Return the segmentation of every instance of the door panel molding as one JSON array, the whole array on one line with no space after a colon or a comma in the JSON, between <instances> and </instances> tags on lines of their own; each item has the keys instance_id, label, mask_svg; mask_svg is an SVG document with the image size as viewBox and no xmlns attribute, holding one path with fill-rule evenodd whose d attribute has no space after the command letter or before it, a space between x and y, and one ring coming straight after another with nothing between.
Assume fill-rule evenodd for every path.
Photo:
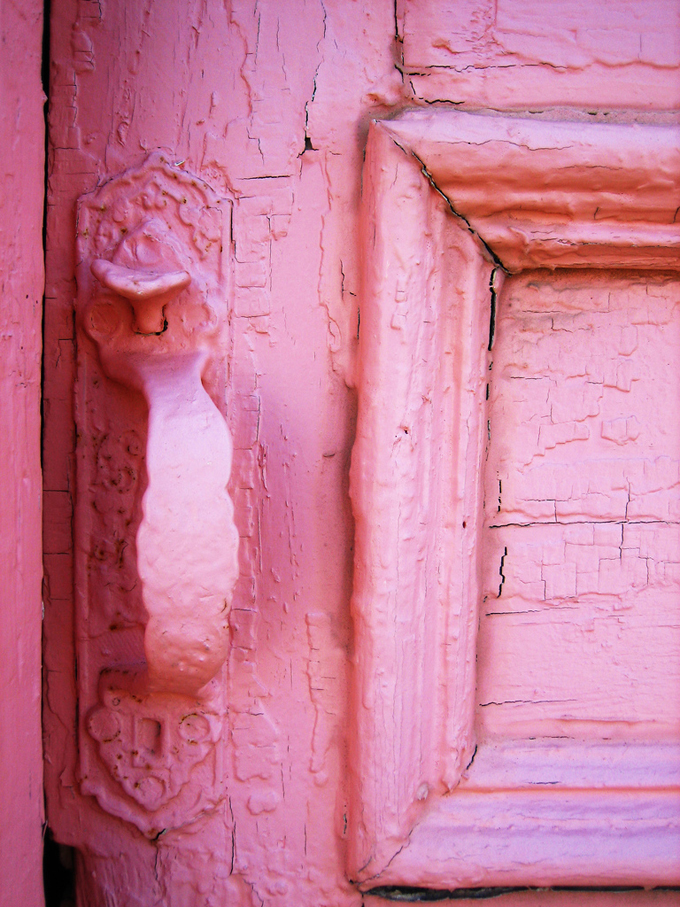
<instances>
[{"instance_id":1,"label":"door panel molding","mask_svg":"<svg viewBox=\"0 0 680 907\"><path fill-rule=\"evenodd\" d=\"M678 747L651 743L636 750L634 772L624 742L608 744L588 766L585 752L572 753L595 788L606 782L601 764L627 763L606 795L582 789L559 755L533 752L515 772L512 792L467 790L485 786L476 768L493 765L492 753L475 755L475 668L483 520L481 475L487 433L485 392L495 301L505 274L538 267L677 269L680 226L675 221L680 175L680 132L676 127L571 123L440 110L412 111L371 125L363 174L361 315L358 428L351 469L351 493L356 523L355 575L352 604L355 627L355 715L352 733L353 794L350 840L350 874L364 889L386 884L433 886L596 884L676 884L680 879L680 794L677 777ZM538 792L525 771L530 763L549 790Z\"/></svg>"}]
</instances>

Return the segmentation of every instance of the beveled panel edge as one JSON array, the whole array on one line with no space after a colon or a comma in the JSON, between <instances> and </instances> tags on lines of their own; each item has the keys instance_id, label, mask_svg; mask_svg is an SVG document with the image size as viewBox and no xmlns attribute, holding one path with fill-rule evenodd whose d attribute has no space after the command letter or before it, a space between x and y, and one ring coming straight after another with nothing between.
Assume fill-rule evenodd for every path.
<instances>
[{"instance_id":1,"label":"beveled panel edge","mask_svg":"<svg viewBox=\"0 0 680 907\"><path fill-rule=\"evenodd\" d=\"M427 176L448 199L452 209L467 221L510 272L537 267L610 267L642 269L675 269L680 267L680 126L671 125L565 122L438 109L410 110L380 125L396 142L420 161Z\"/></svg>"}]
</instances>

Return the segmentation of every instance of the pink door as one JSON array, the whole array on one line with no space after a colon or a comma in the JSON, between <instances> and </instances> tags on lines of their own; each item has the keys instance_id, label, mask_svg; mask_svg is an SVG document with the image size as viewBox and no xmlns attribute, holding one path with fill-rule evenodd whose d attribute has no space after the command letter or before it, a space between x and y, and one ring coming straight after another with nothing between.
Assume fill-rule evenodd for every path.
<instances>
[{"instance_id":1,"label":"pink door","mask_svg":"<svg viewBox=\"0 0 680 907\"><path fill-rule=\"evenodd\" d=\"M396 900L497 893L501 904L673 904L680 879L680 676L679 587L678 256L678 4L617 1L601 11L577 0L546 6L535 1L251 2L67 0L52 10L45 348L45 766L48 818L56 842L74 848L78 905L378 906Z\"/></svg>"}]
</instances>

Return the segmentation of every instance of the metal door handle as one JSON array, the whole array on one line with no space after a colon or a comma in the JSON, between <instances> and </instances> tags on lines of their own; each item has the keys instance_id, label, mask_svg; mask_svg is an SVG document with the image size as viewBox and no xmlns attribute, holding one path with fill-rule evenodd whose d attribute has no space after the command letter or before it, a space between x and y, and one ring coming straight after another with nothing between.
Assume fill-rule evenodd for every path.
<instances>
[{"instance_id":1,"label":"metal door handle","mask_svg":"<svg viewBox=\"0 0 680 907\"><path fill-rule=\"evenodd\" d=\"M134 330L143 334L160 333L164 330L163 303L190 284L191 278L186 270L168 271L146 271L134 270L103 259L96 259L91 266L92 273L102 285L128 299L133 307L135 315Z\"/></svg>"},{"instance_id":2,"label":"metal door handle","mask_svg":"<svg viewBox=\"0 0 680 907\"><path fill-rule=\"evenodd\" d=\"M237 575L238 538L233 519L233 506L227 491L233 448L226 422L200 380L207 360L207 350L187 343L137 349L126 343L100 351L105 368L116 380L142 391L149 409L146 454L147 487L142 502L143 517L137 535L137 563L147 617L144 640L149 690L194 695L212 679L226 659L229 635L228 616L230 599ZM142 335L162 335L165 321L162 309L192 284L188 271L133 269L97 258L90 269L104 287L133 304L135 319L131 329Z\"/></svg>"},{"instance_id":3,"label":"metal door handle","mask_svg":"<svg viewBox=\"0 0 680 907\"><path fill-rule=\"evenodd\" d=\"M154 175L155 204L149 205L149 189L141 193L136 225L122 228L116 241L104 248L91 233L87 238L96 255L81 263L80 280L91 296L82 313L85 330L96 343L105 374L143 394L148 407L146 466L148 485L142 501L142 519L136 537L137 565L146 617L144 636L146 667L135 683L149 692L173 692L194 696L214 677L226 659L229 635L228 612L237 573L238 534L233 520L233 506L227 490L233 448L225 419L202 384L210 359L220 358L225 301L221 248L214 239L216 228L201 225L214 209L189 209L187 180L194 189L198 181L176 176L167 166L156 160L149 168Z\"/></svg>"}]
</instances>

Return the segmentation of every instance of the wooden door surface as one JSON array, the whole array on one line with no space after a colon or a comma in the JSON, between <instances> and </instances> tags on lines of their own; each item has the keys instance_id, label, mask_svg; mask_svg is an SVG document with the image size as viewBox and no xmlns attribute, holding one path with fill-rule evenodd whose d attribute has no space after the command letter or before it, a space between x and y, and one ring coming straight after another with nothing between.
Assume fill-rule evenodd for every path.
<instances>
[{"instance_id":1,"label":"wooden door surface","mask_svg":"<svg viewBox=\"0 0 680 907\"><path fill-rule=\"evenodd\" d=\"M612 125L436 110L411 111L371 127L364 173L364 281L358 426L350 481L357 520L355 595L357 666L357 814L352 860L362 883L436 887L676 884L678 876L678 721L680 715L675 564L677 440L669 372L676 368L677 228L673 222L680 159L677 127Z\"/></svg>"},{"instance_id":2,"label":"wooden door surface","mask_svg":"<svg viewBox=\"0 0 680 907\"><path fill-rule=\"evenodd\" d=\"M41 497L40 426L41 362L41 298L44 282L42 243L44 148L43 94L40 77L42 5L29 1L20 7L5 5L0 9L0 151L0 180L3 216L0 232L0 282L3 290L0 311L0 425L0 575L2 623L0 631L0 763L3 767L0 782L0 906L7 907L20 903L42 907L42 835L43 821L41 721Z\"/></svg>"},{"instance_id":3,"label":"wooden door surface","mask_svg":"<svg viewBox=\"0 0 680 907\"><path fill-rule=\"evenodd\" d=\"M77 905L335 907L494 893L506 904L676 904L680 880L679 729L678 374L678 2L615 1L605 14L578 0L557 0L550 25L536 0L400 0L392 2L204 0L66 0L52 9L51 29L44 411L45 551L45 764L48 822L57 841L75 849Z\"/></svg>"}]
</instances>

